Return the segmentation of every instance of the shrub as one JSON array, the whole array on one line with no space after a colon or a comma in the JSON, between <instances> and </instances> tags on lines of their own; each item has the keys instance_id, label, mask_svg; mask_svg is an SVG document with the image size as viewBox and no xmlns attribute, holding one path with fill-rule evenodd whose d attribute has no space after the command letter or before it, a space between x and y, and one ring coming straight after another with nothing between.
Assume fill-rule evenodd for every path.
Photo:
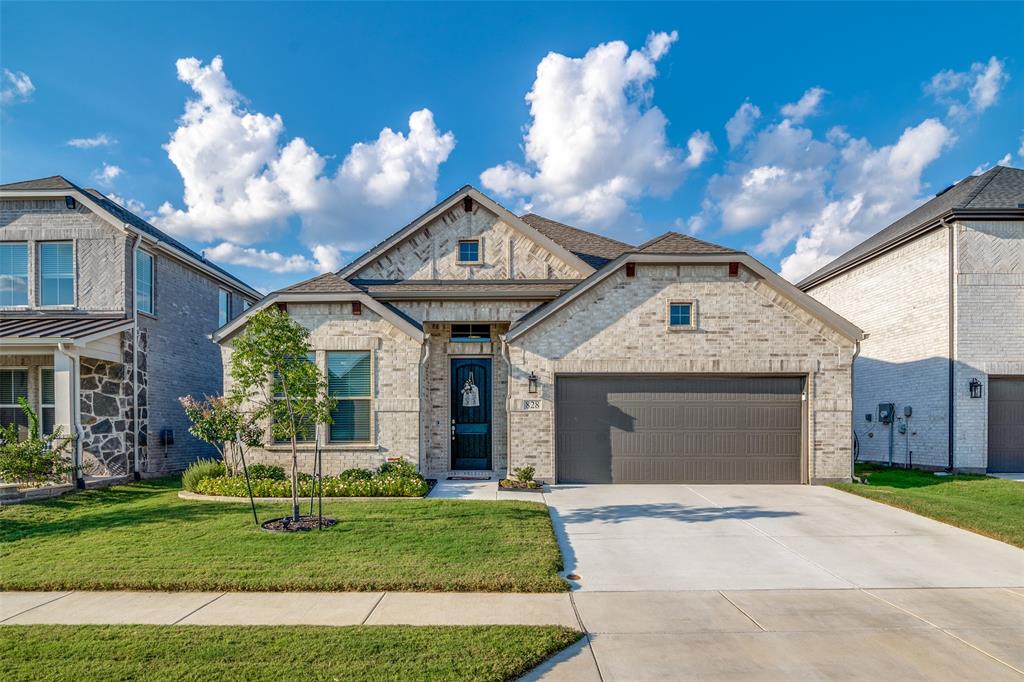
<instances>
[{"instance_id":1,"label":"shrub","mask_svg":"<svg viewBox=\"0 0 1024 682\"><path fill-rule=\"evenodd\" d=\"M522 483L528 483L534 480L535 468L531 466L526 466L512 469L516 480Z\"/></svg>"},{"instance_id":2,"label":"shrub","mask_svg":"<svg viewBox=\"0 0 1024 682\"><path fill-rule=\"evenodd\" d=\"M11 482L38 483L55 482L60 480L73 469L67 458L72 439L63 435L62 430L59 426L50 434L40 438L38 417L24 398L19 398L18 402L28 421L27 435L24 440L19 440L19 427L15 422L0 427L0 480Z\"/></svg>"},{"instance_id":3,"label":"shrub","mask_svg":"<svg viewBox=\"0 0 1024 682\"><path fill-rule=\"evenodd\" d=\"M338 477L340 480L348 482L352 481L369 480L373 478L374 473L368 470L360 468L353 468L343 471Z\"/></svg>"},{"instance_id":4,"label":"shrub","mask_svg":"<svg viewBox=\"0 0 1024 682\"><path fill-rule=\"evenodd\" d=\"M283 467L273 465L257 464L247 466L250 479L265 479L279 481L284 481L286 477Z\"/></svg>"},{"instance_id":5,"label":"shrub","mask_svg":"<svg viewBox=\"0 0 1024 682\"><path fill-rule=\"evenodd\" d=\"M212 459L199 459L191 464L182 475L182 484L184 489L193 492L198 492L198 484L205 479L221 477L225 476L225 467L223 463Z\"/></svg>"},{"instance_id":6,"label":"shrub","mask_svg":"<svg viewBox=\"0 0 1024 682\"><path fill-rule=\"evenodd\" d=\"M323 495L329 497L412 497L425 495L429 489L428 484L420 476L412 477L386 474L362 478L324 477L323 482ZM243 497L248 494L243 476L206 478L199 481L196 492L204 494ZM287 497L292 494L290 482L265 479L250 479L254 497ZM305 479L300 481L298 495L309 496L313 491L312 480Z\"/></svg>"},{"instance_id":7,"label":"shrub","mask_svg":"<svg viewBox=\"0 0 1024 682\"><path fill-rule=\"evenodd\" d=\"M421 477L414 464L404 459L397 459L393 461L388 461L381 464L378 470L378 475L393 475L413 477Z\"/></svg>"}]
</instances>

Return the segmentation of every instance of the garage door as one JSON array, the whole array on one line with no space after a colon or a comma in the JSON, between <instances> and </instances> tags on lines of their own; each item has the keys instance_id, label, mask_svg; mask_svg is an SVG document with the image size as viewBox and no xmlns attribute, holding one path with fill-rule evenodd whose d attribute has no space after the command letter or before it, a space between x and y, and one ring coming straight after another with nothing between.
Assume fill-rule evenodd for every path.
<instances>
[{"instance_id":1,"label":"garage door","mask_svg":"<svg viewBox=\"0 0 1024 682\"><path fill-rule=\"evenodd\" d=\"M558 482L603 483L801 483L802 377L605 376L560 376L556 381L556 457Z\"/></svg>"},{"instance_id":2,"label":"garage door","mask_svg":"<svg viewBox=\"0 0 1024 682\"><path fill-rule=\"evenodd\" d=\"M988 457L988 469L992 472L1024 472L1024 376L1011 378L989 378Z\"/></svg>"}]
</instances>

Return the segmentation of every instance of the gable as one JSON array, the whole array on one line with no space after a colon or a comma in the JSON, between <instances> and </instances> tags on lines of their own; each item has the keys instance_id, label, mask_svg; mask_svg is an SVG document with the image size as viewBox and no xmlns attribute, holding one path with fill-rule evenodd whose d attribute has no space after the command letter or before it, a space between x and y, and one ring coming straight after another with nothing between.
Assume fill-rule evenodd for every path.
<instances>
[{"instance_id":1,"label":"gable","mask_svg":"<svg viewBox=\"0 0 1024 682\"><path fill-rule=\"evenodd\" d=\"M346 273L350 279L366 280L559 279L580 279L590 274L532 238L478 201L473 201L471 210L467 211L460 200L352 273ZM479 242L480 263L471 265L460 263L458 259L458 245L461 240L475 240Z\"/></svg>"}]
</instances>

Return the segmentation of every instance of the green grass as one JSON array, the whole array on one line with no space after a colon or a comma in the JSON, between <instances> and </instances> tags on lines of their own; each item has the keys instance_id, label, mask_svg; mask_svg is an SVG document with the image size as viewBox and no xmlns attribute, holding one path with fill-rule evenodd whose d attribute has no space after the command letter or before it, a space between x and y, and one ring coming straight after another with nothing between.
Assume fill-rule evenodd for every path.
<instances>
[{"instance_id":1,"label":"green grass","mask_svg":"<svg viewBox=\"0 0 1024 682\"><path fill-rule=\"evenodd\" d=\"M304 680L308 679L367 680L507 680L515 678L581 637L579 632L560 626L497 626L451 627L371 626L334 627L279 626L273 627L169 626L120 625L95 626L28 625L0 627L0 666L5 680Z\"/></svg>"},{"instance_id":2,"label":"green grass","mask_svg":"<svg viewBox=\"0 0 1024 682\"><path fill-rule=\"evenodd\" d=\"M856 474L868 484L844 483L833 484L835 488L925 516L1024 548L1024 483L976 475L937 476L931 473L917 470L893 469L871 465L858 465Z\"/></svg>"},{"instance_id":3,"label":"green grass","mask_svg":"<svg viewBox=\"0 0 1024 682\"><path fill-rule=\"evenodd\" d=\"M120 590L335 591L356 590L557 592L568 588L557 574L563 563L546 508L540 503L444 500L407 500L324 503L324 511L340 521L332 529L290 534L265 533L255 526L248 504L189 501L178 499L178 480L158 480L72 494L60 498L0 508L0 590ZM289 504L258 504L261 520L287 515Z\"/></svg>"}]
</instances>

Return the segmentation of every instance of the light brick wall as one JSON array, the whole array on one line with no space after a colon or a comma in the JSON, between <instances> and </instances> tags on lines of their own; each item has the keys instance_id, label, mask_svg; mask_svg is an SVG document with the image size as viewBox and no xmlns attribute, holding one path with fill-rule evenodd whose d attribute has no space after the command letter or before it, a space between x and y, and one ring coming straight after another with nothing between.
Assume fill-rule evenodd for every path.
<instances>
[{"instance_id":1,"label":"light brick wall","mask_svg":"<svg viewBox=\"0 0 1024 682\"><path fill-rule=\"evenodd\" d=\"M356 273L354 278L373 279L577 279L584 275L565 262L502 221L493 213L476 203L471 213L466 213L460 203L407 239L393 247ZM481 239L482 264L466 265L457 263L457 246L459 239Z\"/></svg>"},{"instance_id":2,"label":"light brick wall","mask_svg":"<svg viewBox=\"0 0 1024 682\"><path fill-rule=\"evenodd\" d=\"M956 358L954 380L955 413L954 428L955 465L959 468L982 471L988 466L988 376L1024 376L1024 222L967 222L955 224L957 268L956 287ZM968 384L973 377L983 383L983 398L970 399Z\"/></svg>"},{"instance_id":3,"label":"light brick wall","mask_svg":"<svg viewBox=\"0 0 1024 682\"><path fill-rule=\"evenodd\" d=\"M289 303L288 316L311 331L310 342L321 371L326 372L326 353L330 351L355 350L371 350L373 373L373 402L372 406L374 443L370 445L342 445L328 443L327 428L321 426L322 460L324 474L335 475L350 467L374 468L390 458L399 456L420 465L420 405L421 345L364 305L360 316L352 315L351 303ZM290 471L291 461L290 445L270 445L251 452L251 461L279 465ZM311 473L313 462L313 444L300 444L300 470ZM231 340L222 346L225 369L230 367ZM230 390L230 374L225 370L225 391ZM271 443L268 432L265 442Z\"/></svg>"},{"instance_id":4,"label":"light brick wall","mask_svg":"<svg viewBox=\"0 0 1024 682\"><path fill-rule=\"evenodd\" d=\"M511 412L510 466L534 465L538 477L550 480L555 477L555 458L553 401L555 377L561 373L795 374L808 378L808 479L813 482L849 478L851 462L850 383L854 343L825 326L744 268L736 279L728 277L727 265L639 265L635 278L627 278L621 269L510 345L512 372L510 391L513 402L526 397L543 399L543 411ZM695 301L697 312L696 331L670 331L667 327L667 304L674 300ZM532 370L539 377L539 394L529 396L527 378Z\"/></svg>"},{"instance_id":5,"label":"light brick wall","mask_svg":"<svg viewBox=\"0 0 1024 682\"><path fill-rule=\"evenodd\" d=\"M853 424L859 440L860 460L889 461L889 428L877 422L877 406L883 402L895 402L897 416L902 420L905 405L913 408L906 435L898 432L899 421L893 425L893 462L903 464L909 451L914 465L945 467L948 461L949 269L948 231L936 230L811 289L808 293L861 328L869 336L861 344L861 352L855 363ZM866 414L872 414L872 422L865 419Z\"/></svg>"}]
</instances>

